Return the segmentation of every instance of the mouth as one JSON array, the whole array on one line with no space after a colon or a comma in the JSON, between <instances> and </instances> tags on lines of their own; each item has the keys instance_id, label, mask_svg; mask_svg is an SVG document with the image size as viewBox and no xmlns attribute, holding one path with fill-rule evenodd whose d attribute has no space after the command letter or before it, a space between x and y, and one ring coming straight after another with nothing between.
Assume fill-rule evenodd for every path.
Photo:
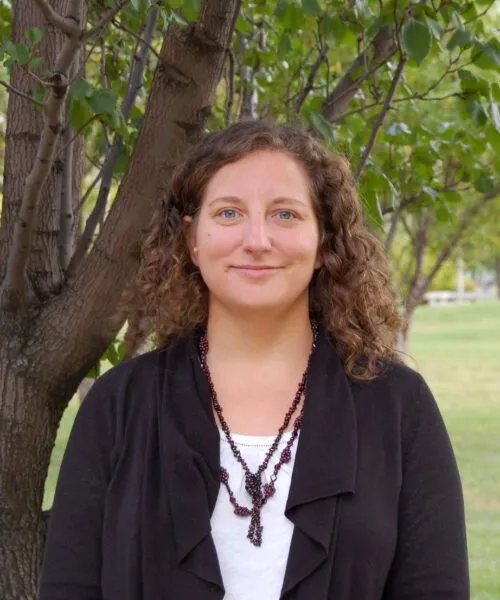
<instances>
[{"instance_id":1,"label":"mouth","mask_svg":"<svg viewBox=\"0 0 500 600\"><path fill-rule=\"evenodd\" d=\"M250 271L251 270L257 271L274 270L282 267L269 266L261 265L233 265L232 268L237 269L246 270Z\"/></svg>"},{"instance_id":2,"label":"mouth","mask_svg":"<svg viewBox=\"0 0 500 600\"><path fill-rule=\"evenodd\" d=\"M283 268L281 267L272 266L264 265L233 265L230 269L235 271L245 278L256 279L261 279L271 275L277 272Z\"/></svg>"}]
</instances>

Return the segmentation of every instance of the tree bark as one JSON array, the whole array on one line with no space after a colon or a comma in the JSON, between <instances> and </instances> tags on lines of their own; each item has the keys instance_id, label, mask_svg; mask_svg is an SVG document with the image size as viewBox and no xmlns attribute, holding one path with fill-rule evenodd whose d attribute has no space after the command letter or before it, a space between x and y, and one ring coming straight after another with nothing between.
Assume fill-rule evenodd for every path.
<instances>
[{"instance_id":1,"label":"tree bark","mask_svg":"<svg viewBox=\"0 0 500 600\"><path fill-rule=\"evenodd\" d=\"M35 372L31 369L26 355L14 353L3 343L0 349L0 554L0 597L4 600L32 600L36 594L45 534L45 525L41 510L46 474L61 412L49 402L50 390L40 387Z\"/></svg>"},{"instance_id":2,"label":"tree bark","mask_svg":"<svg viewBox=\"0 0 500 600\"><path fill-rule=\"evenodd\" d=\"M128 171L123 179L116 199L93 247L83 259L73 279L66 282L61 279L56 235L50 250L43 248L53 259L42 263L50 275L36 282L50 281L51 295L36 294L28 311L15 313L0 312L0 562L0 599L5 600L33 600L36 596L44 540L44 521L41 509L45 480L60 417L83 377L98 360L114 338L121 324L113 317L124 287L134 276L138 264L139 248L157 202L161 199L173 169L182 155L202 135L224 64L241 1L237 0L204 0L197 23L184 28L172 25L166 34L142 126ZM20 157L29 166L35 153L40 129L39 116L32 108L27 116L11 103L9 112L11 143L7 172ZM2 241L9 238L23 189L20 175L17 171L2 219ZM49 193L44 201L57 216L49 226L59 228L58 201ZM32 4L19 0L18 7L28 13L38 9ZM5 259L8 248L4 244L1 258ZM13 149L14 142L21 154L16 156Z\"/></svg>"},{"instance_id":3,"label":"tree bark","mask_svg":"<svg viewBox=\"0 0 500 600\"><path fill-rule=\"evenodd\" d=\"M32 103L11 93L8 98L4 190L4 199L2 211L2 234L0 246L0 280L4 279L7 256L11 248L15 225L22 199L26 180L30 173L36 156L43 124L43 115ZM60 266L59 253L60 205L61 194L64 189L64 157L58 150L48 178L42 189L37 212L36 226L31 237L30 254L27 267L28 293L39 299L45 299L62 284L63 272ZM24 42L26 31L35 26L44 32L39 47L39 54L45 58L38 75L53 67L66 38L58 29L48 26L44 16L32 0L19 0L13 4L13 29L12 38L14 42ZM29 94L38 87L37 82L17 66L13 70L11 83L17 89ZM71 169L73 174L73 187L78 196L81 185L81 173L82 145L75 142L73 157L74 163ZM69 0L53 0L52 7L61 14L65 14Z\"/></svg>"}]
</instances>

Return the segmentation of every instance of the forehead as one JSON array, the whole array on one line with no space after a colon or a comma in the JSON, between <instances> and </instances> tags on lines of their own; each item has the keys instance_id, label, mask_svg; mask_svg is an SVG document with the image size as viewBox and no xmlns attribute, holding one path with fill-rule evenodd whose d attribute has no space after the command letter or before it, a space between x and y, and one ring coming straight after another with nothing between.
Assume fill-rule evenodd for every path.
<instances>
[{"instance_id":1,"label":"forehead","mask_svg":"<svg viewBox=\"0 0 500 600\"><path fill-rule=\"evenodd\" d=\"M228 164L222 167L211 177L205 190L204 199L212 199L218 196L232 195L249 199L256 196L299 196L303 198L310 196L310 184L308 176L303 166L284 152L266 150L253 152L233 163Z\"/></svg>"}]
</instances>

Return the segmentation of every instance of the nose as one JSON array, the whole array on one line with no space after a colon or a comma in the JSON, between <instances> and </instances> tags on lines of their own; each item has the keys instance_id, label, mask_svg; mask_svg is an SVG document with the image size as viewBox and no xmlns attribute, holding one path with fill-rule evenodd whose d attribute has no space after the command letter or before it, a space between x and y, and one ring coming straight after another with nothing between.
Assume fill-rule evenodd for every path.
<instances>
[{"instance_id":1,"label":"nose","mask_svg":"<svg viewBox=\"0 0 500 600\"><path fill-rule=\"evenodd\" d=\"M248 218L246 224L243 242L243 249L250 253L256 253L265 252L271 249L271 242L267 225L265 218L260 214L256 214Z\"/></svg>"}]
</instances>

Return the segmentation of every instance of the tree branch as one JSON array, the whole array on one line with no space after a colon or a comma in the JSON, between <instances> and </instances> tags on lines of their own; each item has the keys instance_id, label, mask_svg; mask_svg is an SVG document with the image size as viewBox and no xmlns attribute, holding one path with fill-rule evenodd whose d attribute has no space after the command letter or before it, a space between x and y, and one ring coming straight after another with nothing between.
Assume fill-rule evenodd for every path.
<instances>
[{"instance_id":1,"label":"tree branch","mask_svg":"<svg viewBox=\"0 0 500 600\"><path fill-rule=\"evenodd\" d=\"M68 121L63 136L65 143L63 154L63 177L61 193L60 212L60 220L58 241L59 249L59 263L62 270L65 270L69 262L72 251L74 224L73 201L73 169L74 137Z\"/></svg>"},{"instance_id":2,"label":"tree branch","mask_svg":"<svg viewBox=\"0 0 500 600\"><path fill-rule=\"evenodd\" d=\"M25 93L15 88L6 82L0 79L0 85L4 86L6 89L22 98L23 98L31 102L37 106L43 108L46 106L41 102L32 97Z\"/></svg>"},{"instance_id":3,"label":"tree branch","mask_svg":"<svg viewBox=\"0 0 500 600\"><path fill-rule=\"evenodd\" d=\"M257 119L257 113L256 108L257 102L256 92L254 84L255 69L250 66L245 64L244 59L244 55L248 48L248 41L243 35L238 32L240 53L240 86L241 90L240 94L241 98L241 102L239 120L248 119Z\"/></svg>"},{"instance_id":4,"label":"tree branch","mask_svg":"<svg viewBox=\"0 0 500 600\"><path fill-rule=\"evenodd\" d=\"M383 106L373 126L369 141L363 152L354 176L356 180L358 180L366 165L369 156L373 148L379 131L382 125L386 115L389 109L397 87L401 78L405 66L408 58L403 54L401 54L390 88Z\"/></svg>"},{"instance_id":5,"label":"tree branch","mask_svg":"<svg viewBox=\"0 0 500 600\"><path fill-rule=\"evenodd\" d=\"M112 22L115 27L119 29L132 36L139 44L146 45L151 53L155 55L156 58L160 58L159 54L151 44L151 40L148 41L147 39L143 38L132 30L119 22L115 19L113 19ZM157 8L153 8L152 10L157 10Z\"/></svg>"},{"instance_id":6,"label":"tree branch","mask_svg":"<svg viewBox=\"0 0 500 600\"><path fill-rule=\"evenodd\" d=\"M70 36L77 36L80 32L80 20L76 21L70 16L68 17L64 17L59 14L52 8L47 0L34 0L44 15L47 21L67 35Z\"/></svg>"},{"instance_id":7,"label":"tree branch","mask_svg":"<svg viewBox=\"0 0 500 600\"><path fill-rule=\"evenodd\" d=\"M84 204L95 187L100 180L102 176L102 170L101 168L96 176L85 192L81 199L80 199L75 211L77 213L79 213Z\"/></svg>"},{"instance_id":8,"label":"tree branch","mask_svg":"<svg viewBox=\"0 0 500 600\"><path fill-rule=\"evenodd\" d=\"M313 66L312 67L307 79L306 84L303 89L299 93L296 102L295 110L297 114L301 111L304 102L311 91L312 91L317 74L326 57L329 50L329 47L326 43L322 48Z\"/></svg>"},{"instance_id":9,"label":"tree branch","mask_svg":"<svg viewBox=\"0 0 500 600\"><path fill-rule=\"evenodd\" d=\"M408 287L409 286L407 298L405 300L405 316L407 319L418 304L420 300L419 292L422 282L422 273L424 264L425 252L428 242L428 237L429 229L432 224L432 219L426 219L425 214L418 214L419 223L415 233L410 236L415 253L415 266L413 274L409 279Z\"/></svg>"},{"instance_id":10,"label":"tree branch","mask_svg":"<svg viewBox=\"0 0 500 600\"><path fill-rule=\"evenodd\" d=\"M70 70L81 44L80 26L83 4L83 0L71 0L69 14L76 25L72 26L71 33L65 41L56 61L54 73L51 78L52 88L49 97L46 102L43 128L33 167L26 180L18 216L14 229L12 243L7 262L6 272L1 292L0 304L6 309L14 310L25 302L27 290L25 273L31 244L31 237L36 221L36 213L43 187L53 165L57 143L62 129L64 108L68 90ZM42 0L36 0L39 7L43 6L52 19L53 9Z\"/></svg>"},{"instance_id":11,"label":"tree branch","mask_svg":"<svg viewBox=\"0 0 500 600\"><path fill-rule=\"evenodd\" d=\"M101 32L102 29L106 27L123 8L128 4L130 0L120 0L115 7L107 12L94 27L87 30L84 35L84 39L86 40Z\"/></svg>"},{"instance_id":12,"label":"tree branch","mask_svg":"<svg viewBox=\"0 0 500 600\"><path fill-rule=\"evenodd\" d=\"M234 104L234 76L235 72L234 57L233 52L229 49L228 56L227 85L227 94L225 106L225 121L226 127L229 126L233 104Z\"/></svg>"},{"instance_id":13,"label":"tree branch","mask_svg":"<svg viewBox=\"0 0 500 600\"><path fill-rule=\"evenodd\" d=\"M102 179L97 200L93 210L86 222L83 234L80 238L74 253L69 263L67 273L69 277L75 273L78 266L90 247L97 227L104 216L113 176L114 170L122 149L123 141L122 136L116 134L105 158L101 172ZM134 57L126 93L123 102L121 111L124 119L128 120L131 111L136 101L139 91L142 86L143 77L157 22L159 11L159 7L153 7L148 18L144 34L144 40L140 41L141 46L138 57Z\"/></svg>"},{"instance_id":14,"label":"tree branch","mask_svg":"<svg viewBox=\"0 0 500 600\"><path fill-rule=\"evenodd\" d=\"M400 222L401 216L401 211L398 206L393 212L390 219L389 229L386 238L384 242L384 248L387 255L391 253L392 246L396 236L398 226Z\"/></svg>"},{"instance_id":15,"label":"tree branch","mask_svg":"<svg viewBox=\"0 0 500 600\"><path fill-rule=\"evenodd\" d=\"M393 56L398 49L397 43L390 27L384 26L377 33L371 43L372 49L368 49L360 53L352 65L342 78L338 84L325 100L322 111L325 118L331 122L335 121L340 115L346 112L347 107L354 96L366 79Z\"/></svg>"}]
</instances>

